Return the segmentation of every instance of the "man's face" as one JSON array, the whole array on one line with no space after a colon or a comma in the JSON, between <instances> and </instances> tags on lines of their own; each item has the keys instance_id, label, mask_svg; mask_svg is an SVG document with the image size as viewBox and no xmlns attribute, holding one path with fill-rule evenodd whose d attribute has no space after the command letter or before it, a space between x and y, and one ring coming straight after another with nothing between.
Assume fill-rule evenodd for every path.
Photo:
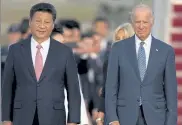
<instances>
[{"instance_id":1,"label":"man's face","mask_svg":"<svg viewBox=\"0 0 182 125\"><path fill-rule=\"evenodd\" d=\"M84 42L86 46L87 44L89 48L90 47L93 45L94 41L92 37L86 37L83 39L83 43Z\"/></svg>"},{"instance_id":2,"label":"man's face","mask_svg":"<svg viewBox=\"0 0 182 125\"><path fill-rule=\"evenodd\" d=\"M93 46L95 50L95 52L99 52L101 48L100 49L100 44L102 40L102 37L100 35L96 34L94 35L93 36L94 43Z\"/></svg>"},{"instance_id":3,"label":"man's face","mask_svg":"<svg viewBox=\"0 0 182 125\"><path fill-rule=\"evenodd\" d=\"M45 40L50 37L50 33L51 34L54 27L53 17L52 14L45 12L36 12L33 16L31 20L30 21L30 29L33 36L34 36L38 39Z\"/></svg>"},{"instance_id":4,"label":"man's face","mask_svg":"<svg viewBox=\"0 0 182 125\"><path fill-rule=\"evenodd\" d=\"M98 21L97 23L96 21L94 28L95 32L96 32L102 36L103 37L107 37L108 31L109 33L109 28L108 23L107 23L103 21Z\"/></svg>"},{"instance_id":5,"label":"man's face","mask_svg":"<svg viewBox=\"0 0 182 125\"><path fill-rule=\"evenodd\" d=\"M100 45L101 41L102 41L102 37L98 34L94 34L93 36L94 44Z\"/></svg>"},{"instance_id":6,"label":"man's face","mask_svg":"<svg viewBox=\"0 0 182 125\"><path fill-rule=\"evenodd\" d=\"M75 28L72 30L73 34L73 41L75 42L79 42L80 40L81 34L80 36L81 33L79 29Z\"/></svg>"},{"instance_id":7,"label":"man's face","mask_svg":"<svg viewBox=\"0 0 182 125\"><path fill-rule=\"evenodd\" d=\"M63 30L63 34L65 42L73 42L73 31L70 29L64 27Z\"/></svg>"},{"instance_id":8,"label":"man's face","mask_svg":"<svg viewBox=\"0 0 182 125\"><path fill-rule=\"evenodd\" d=\"M14 33L10 33L9 32L8 37L10 44L13 44L17 42L21 39L21 33L19 32L12 32Z\"/></svg>"},{"instance_id":9,"label":"man's face","mask_svg":"<svg viewBox=\"0 0 182 125\"><path fill-rule=\"evenodd\" d=\"M139 38L139 39L144 40L148 37L151 32L153 24L153 20L152 15L149 9L147 8L137 8L135 11L133 21L133 27L136 34Z\"/></svg>"}]
</instances>

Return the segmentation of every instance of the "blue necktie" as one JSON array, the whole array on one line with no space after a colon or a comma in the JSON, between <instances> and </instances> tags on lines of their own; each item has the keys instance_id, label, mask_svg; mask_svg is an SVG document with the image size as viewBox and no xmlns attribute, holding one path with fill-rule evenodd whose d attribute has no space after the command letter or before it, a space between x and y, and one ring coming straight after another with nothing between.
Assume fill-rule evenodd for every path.
<instances>
[{"instance_id":1,"label":"blue necktie","mask_svg":"<svg viewBox=\"0 0 182 125\"><path fill-rule=\"evenodd\" d=\"M143 42L141 42L140 45L138 52L138 66L140 74L141 81L143 81L145 75L146 69L146 57L145 50L143 46L145 43Z\"/></svg>"},{"instance_id":2,"label":"blue necktie","mask_svg":"<svg viewBox=\"0 0 182 125\"><path fill-rule=\"evenodd\" d=\"M145 75L146 69L146 57L145 50L143 46L145 43L143 42L141 42L140 45L138 52L138 66L140 74L141 81L143 81ZM140 100L139 105L142 105L142 99L140 95Z\"/></svg>"}]
</instances>

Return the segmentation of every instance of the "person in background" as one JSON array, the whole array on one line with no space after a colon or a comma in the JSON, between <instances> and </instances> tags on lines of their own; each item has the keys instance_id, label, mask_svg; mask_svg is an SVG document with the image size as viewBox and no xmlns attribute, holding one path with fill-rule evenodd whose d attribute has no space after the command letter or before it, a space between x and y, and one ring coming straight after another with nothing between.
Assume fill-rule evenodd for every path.
<instances>
[{"instance_id":1,"label":"person in background","mask_svg":"<svg viewBox=\"0 0 182 125\"><path fill-rule=\"evenodd\" d=\"M70 20L71 23L73 27L72 31L73 33L73 42L80 42L81 38L81 30L80 23L78 21L74 20Z\"/></svg>"},{"instance_id":2,"label":"person in background","mask_svg":"<svg viewBox=\"0 0 182 125\"><path fill-rule=\"evenodd\" d=\"M109 22L106 18L102 17L96 17L93 21L92 25L93 31L99 34L102 38L103 39L107 40L107 38L109 34Z\"/></svg>"},{"instance_id":3,"label":"person in background","mask_svg":"<svg viewBox=\"0 0 182 125\"><path fill-rule=\"evenodd\" d=\"M125 23L117 27L114 33L113 37L113 41L114 43L120 41L124 39L130 38L131 37L135 34L133 29L132 24L128 23Z\"/></svg>"},{"instance_id":4,"label":"person in background","mask_svg":"<svg viewBox=\"0 0 182 125\"><path fill-rule=\"evenodd\" d=\"M82 33L82 38L80 43L79 41L79 47L82 48L83 48L84 52L81 56L83 58L87 58L88 64L88 74L87 72L88 83L87 92L86 89L84 91L88 93L89 93L89 97L87 101L88 103L89 111L93 119L94 122L96 117L99 99L97 93L96 94L97 88L99 84L100 78L99 80L101 73L100 75L101 68L99 64L99 57L98 55L100 51L99 48L100 50L99 44L100 46L98 39L95 38L95 36L97 36L95 32L91 31L88 31L83 34ZM98 64L97 62L98 59Z\"/></svg>"},{"instance_id":5,"label":"person in background","mask_svg":"<svg viewBox=\"0 0 182 125\"><path fill-rule=\"evenodd\" d=\"M135 35L131 37L120 42L115 43L112 47L109 58L105 90L105 104L106 124L115 125L177 125L177 82L176 75L175 58L175 54L174 50L171 46L166 43L155 38L151 33L154 22L154 17L152 9L148 6L144 4L140 4L134 7L131 14L131 20Z\"/></svg>"},{"instance_id":6,"label":"person in background","mask_svg":"<svg viewBox=\"0 0 182 125\"><path fill-rule=\"evenodd\" d=\"M80 23L77 21L72 19L68 19L70 20L63 21L61 24L63 28L64 33L63 34L63 35L65 39L65 43L64 44L74 49L78 48L78 43L79 43L81 38L81 34Z\"/></svg>"},{"instance_id":7,"label":"person in background","mask_svg":"<svg viewBox=\"0 0 182 125\"><path fill-rule=\"evenodd\" d=\"M27 18L23 18L20 24L20 29L22 36L21 35L22 39L22 40L27 38L31 35L31 31L29 27L29 19Z\"/></svg>"},{"instance_id":8,"label":"person in background","mask_svg":"<svg viewBox=\"0 0 182 125\"><path fill-rule=\"evenodd\" d=\"M73 27L72 22L68 19L64 19L66 20L59 20L57 24L61 26L62 26L63 30L63 35L65 42L64 43L74 42L73 41Z\"/></svg>"},{"instance_id":9,"label":"person in background","mask_svg":"<svg viewBox=\"0 0 182 125\"><path fill-rule=\"evenodd\" d=\"M1 75L3 75L3 72L5 64L6 59L9 51L9 47L13 44L16 43L21 39L20 26L19 24L12 24L8 29L7 34L8 32L8 40L6 45L2 46L1 51Z\"/></svg>"},{"instance_id":10,"label":"person in background","mask_svg":"<svg viewBox=\"0 0 182 125\"><path fill-rule=\"evenodd\" d=\"M8 33L7 31L8 35L8 46L12 45L12 44L16 43L20 40L21 36L20 29L20 24L12 24L8 29Z\"/></svg>"},{"instance_id":11,"label":"person in background","mask_svg":"<svg viewBox=\"0 0 182 125\"><path fill-rule=\"evenodd\" d=\"M80 78L80 77L78 73L78 75L79 81L80 92L81 98L81 103L80 107L81 111L79 112L81 112L81 116L80 125L89 125L89 121L88 117L87 110L84 97L83 98L82 88L82 84ZM64 40L62 33L63 35L63 31L60 26L56 25L53 30L51 35L53 39L54 39L62 43ZM67 95L67 91L65 87L64 91L65 97L64 105L65 103L66 118L68 118L68 104ZM82 63L83 63L83 61L79 61L77 65L78 71L79 74L81 72L79 72L80 67L82 70L82 68L85 69L85 67L83 67L84 64L79 64ZM81 67L78 65L82 65L83 66Z\"/></svg>"},{"instance_id":12,"label":"person in background","mask_svg":"<svg viewBox=\"0 0 182 125\"><path fill-rule=\"evenodd\" d=\"M77 63L78 73L80 76L80 78L82 86L82 90L84 95L84 99L86 100L88 99L88 95L86 91L87 91L87 82L85 81L88 81L86 77L87 71L88 73L87 59L82 58L79 56L87 51L82 47L81 48L78 44L80 43L77 41L76 42L72 41L73 42L69 41L69 42L65 40L65 37L64 32L68 32L62 27L65 27L70 28L73 32L73 30L77 30L77 32L80 32L78 33L76 33L77 38L77 39L79 38L80 40L80 36L78 36L77 35L80 34L81 31L80 30L80 26L79 22L78 22L74 20L58 20L56 24L57 24L58 28L63 28L63 36L64 42L63 44L71 48L74 54L75 59Z\"/></svg>"},{"instance_id":13,"label":"person in background","mask_svg":"<svg viewBox=\"0 0 182 125\"><path fill-rule=\"evenodd\" d=\"M53 39L54 39L62 43L64 43L63 31L62 27L55 24L55 26L53 30L51 35Z\"/></svg>"},{"instance_id":14,"label":"person in background","mask_svg":"<svg viewBox=\"0 0 182 125\"><path fill-rule=\"evenodd\" d=\"M109 31L110 25L108 19L105 17L96 17L92 24L92 27L93 31L99 35L100 35L101 39L99 43L100 43L99 48L100 51L99 52L97 55L98 55L97 62L98 63L101 70L102 71L104 70L102 70L105 58L105 56L107 52L108 48L110 48L112 42L111 41L110 39L109 41ZM100 86L103 82L103 78L102 74L101 76L102 72L98 78L100 79ZM99 92L99 87L97 90L97 95Z\"/></svg>"},{"instance_id":15,"label":"person in background","mask_svg":"<svg viewBox=\"0 0 182 125\"><path fill-rule=\"evenodd\" d=\"M98 34L99 34L101 38L100 45L100 50L99 54L101 58L102 64L104 60L103 56L104 58L105 52L106 52L108 47L110 46L111 42L111 40L109 40L109 29L110 27L108 19L104 17L97 17L93 20L92 27L93 31Z\"/></svg>"},{"instance_id":16,"label":"person in background","mask_svg":"<svg viewBox=\"0 0 182 125\"><path fill-rule=\"evenodd\" d=\"M104 78L103 87L102 85L100 96L100 103L98 111L99 112L96 120L97 125L104 125L104 121L105 107L105 85L107 73L108 59L109 54L111 47L110 45L110 48L108 48L105 59L107 59L104 62L103 70ZM132 37L134 35L134 31L132 25L129 23L125 23L117 27L113 35L113 45L116 42L120 42L122 40Z\"/></svg>"},{"instance_id":17,"label":"person in background","mask_svg":"<svg viewBox=\"0 0 182 125\"><path fill-rule=\"evenodd\" d=\"M75 59L77 63L78 71L79 75L81 75L80 77L82 80L82 75L86 74L88 70L86 69L88 69L87 66L87 60L85 59L80 58L80 54L84 54L82 53L86 52L83 47L81 47L77 44L79 44L79 41L70 41L65 40L65 36L66 37L64 33L64 32L68 32L64 30L66 29L62 27L65 27L70 28L72 31L72 33L75 29L76 34L76 38L77 40L80 39L81 36L79 36L81 31L80 30L80 26L79 22L78 22L74 20L60 20L56 23L58 27L58 30L60 27L63 31L63 36L62 34L64 41L63 43L65 43L63 44L71 48L74 54ZM73 36L72 35L72 40L73 40Z\"/></svg>"},{"instance_id":18,"label":"person in background","mask_svg":"<svg viewBox=\"0 0 182 125\"><path fill-rule=\"evenodd\" d=\"M78 125L90 125L90 120L88 115L89 115L87 111L87 107L85 103L84 96L83 98L82 86L79 74L78 75L79 81L80 93L81 97L81 101L80 110L81 108L80 112L81 116L80 114L80 124ZM64 105L65 103L66 118L68 118L69 109L68 108L67 92L67 91L68 90L64 89L65 98Z\"/></svg>"}]
</instances>

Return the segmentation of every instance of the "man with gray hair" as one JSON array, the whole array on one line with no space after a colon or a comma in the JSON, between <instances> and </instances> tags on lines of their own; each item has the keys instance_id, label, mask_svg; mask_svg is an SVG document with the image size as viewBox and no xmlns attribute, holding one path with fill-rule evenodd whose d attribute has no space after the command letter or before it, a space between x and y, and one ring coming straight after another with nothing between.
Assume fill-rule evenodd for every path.
<instances>
[{"instance_id":1,"label":"man with gray hair","mask_svg":"<svg viewBox=\"0 0 182 125\"><path fill-rule=\"evenodd\" d=\"M132 23L135 33L136 34L132 37L124 40L120 42L115 43L112 48L109 60L107 77L106 84L105 100L106 122L111 125L177 125L177 82L176 77L175 56L174 49L166 43L154 38L151 34L152 27L154 22L154 18L153 13L150 7L146 5L141 4L136 6L133 10L131 14Z\"/></svg>"}]
</instances>

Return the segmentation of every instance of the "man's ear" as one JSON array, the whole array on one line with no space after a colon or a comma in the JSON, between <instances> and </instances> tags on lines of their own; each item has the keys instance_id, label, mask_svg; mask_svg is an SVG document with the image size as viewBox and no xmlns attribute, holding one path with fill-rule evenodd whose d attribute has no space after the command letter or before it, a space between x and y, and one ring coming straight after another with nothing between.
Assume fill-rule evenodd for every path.
<instances>
[{"instance_id":1,"label":"man's ear","mask_svg":"<svg viewBox=\"0 0 182 125\"><path fill-rule=\"evenodd\" d=\"M53 24L52 29L53 30L55 26L55 24Z\"/></svg>"},{"instance_id":2,"label":"man's ear","mask_svg":"<svg viewBox=\"0 0 182 125\"><path fill-rule=\"evenodd\" d=\"M29 28L31 25L31 18L29 18Z\"/></svg>"}]
</instances>

